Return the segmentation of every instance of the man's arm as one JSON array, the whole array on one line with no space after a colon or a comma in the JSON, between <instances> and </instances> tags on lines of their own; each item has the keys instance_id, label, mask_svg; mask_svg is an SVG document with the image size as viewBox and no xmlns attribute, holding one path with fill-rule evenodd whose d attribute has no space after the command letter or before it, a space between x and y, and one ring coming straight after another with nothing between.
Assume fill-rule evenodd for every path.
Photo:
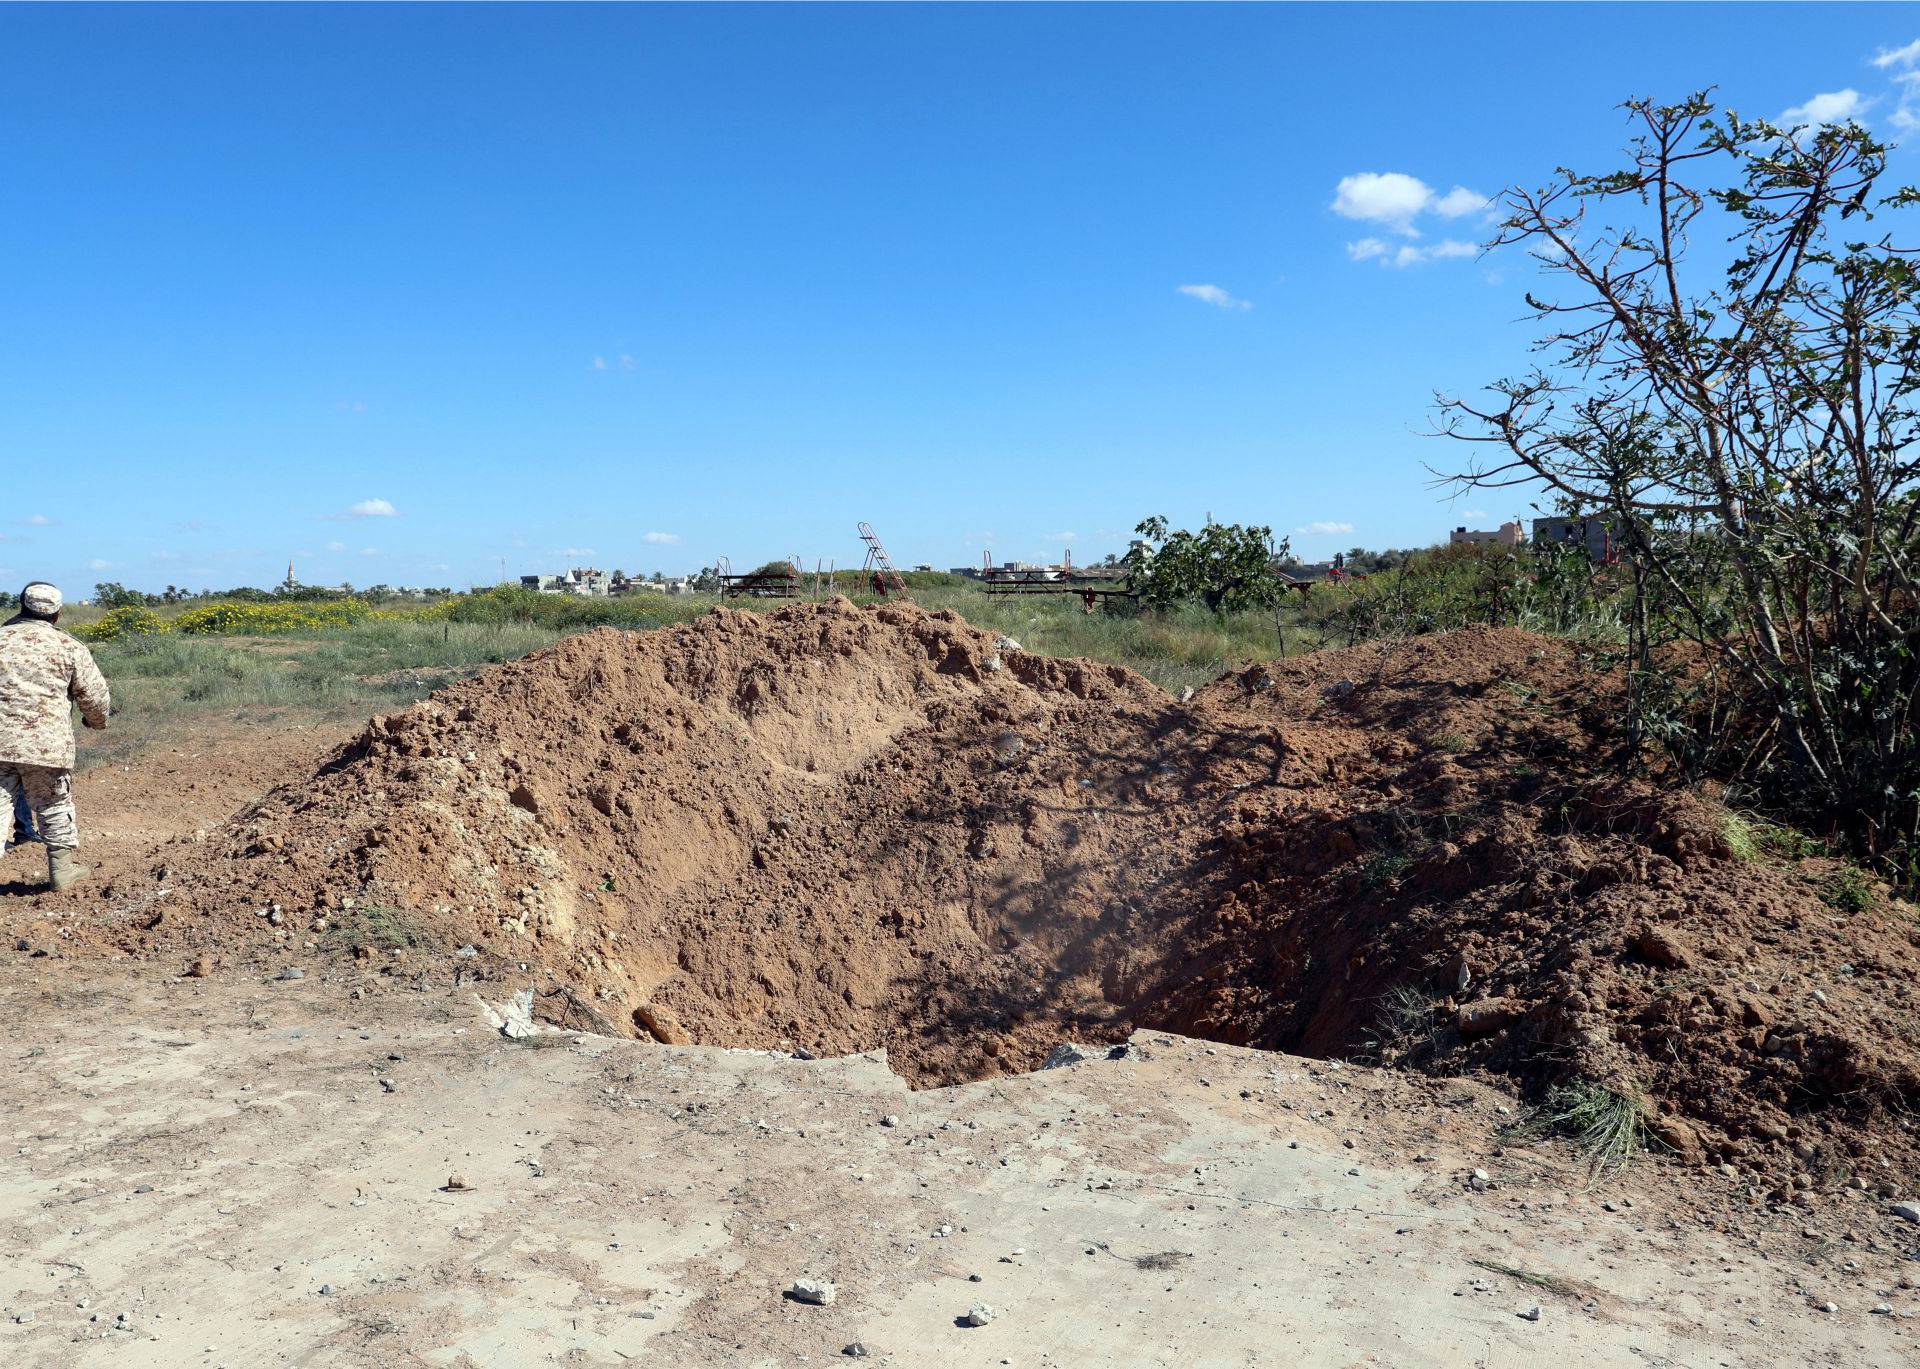
<instances>
[{"instance_id":1,"label":"man's arm","mask_svg":"<svg viewBox=\"0 0 1920 1369\"><path fill-rule=\"evenodd\" d=\"M84 724L91 729L104 730L107 726L111 705L110 691L105 679L87 648L76 642L72 677L69 694L81 711Z\"/></svg>"}]
</instances>

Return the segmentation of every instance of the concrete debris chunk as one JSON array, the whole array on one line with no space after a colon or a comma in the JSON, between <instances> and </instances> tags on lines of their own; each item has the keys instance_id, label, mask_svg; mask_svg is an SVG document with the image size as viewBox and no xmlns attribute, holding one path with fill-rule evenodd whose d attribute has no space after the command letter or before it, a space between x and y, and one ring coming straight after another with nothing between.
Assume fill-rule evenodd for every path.
<instances>
[{"instance_id":1,"label":"concrete debris chunk","mask_svg":"<svg viewBox=\"0 0 1920 1369\"><path fill-rule=\"evenodd\" d=\"M501 1035L510 1039L523 1039L548 1029L534 1022L532 1015L534 996L532 988L527 988L518 992L508 1001L496 1007L475 996L491 1026Z\"/></svg>"},{"instance_id":2,"label":"concrete debris chunk","mask_svg":"<svg viewBox=\"0 0 1920 1369\"><path fill-rule=\"evenodd\" d=\"M1128 1058L1131 1053L1130 1044L1124 1043L1108 1046L1062 1043L1054 1048L1041 1067L1045 1069L1061 1068L1095 1060L1116 1060Z\"/></svg>"},{"instance_id":3,"label":"concrete debris chunk","mask_svg":"<svg viewBox=\"0 0 1920 1369\"><path fill-rule=\"evenodd\" d=\"M835 1283L801 1279L793 1282L786 1291L787 1297L794 1301L820 1306L831 1306L837 1299L837 1289Z\"/></svg>"},{"instance_id":4,"label":"concrete debris chunk","mask_svg":"<svg viewBox=\"0 0 1920 1369\"><path fill-rule=\"evenodd\" d=\"M965 1325L972 1327L982 1327L994 1321L999 1315L997 1310L984 1303L977 1303L972 1305L962 1319Z\"/></svg>"}]
</instances>

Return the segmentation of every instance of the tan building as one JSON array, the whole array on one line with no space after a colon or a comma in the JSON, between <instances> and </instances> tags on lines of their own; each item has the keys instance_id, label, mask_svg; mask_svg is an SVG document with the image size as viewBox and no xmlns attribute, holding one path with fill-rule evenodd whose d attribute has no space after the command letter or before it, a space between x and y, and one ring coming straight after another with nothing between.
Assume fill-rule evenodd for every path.
<instances>
[{"instance_id":1,"label":"tan building","mask_svg":"<svg viewBox=\"0 0 1920 1369\"><path fill-rule=\"evenodd\" d=\"M1504 523L1495 531L1472 531L1463 526L1454 529L1449 536L1449 544L1495 544L1515 548L1525 545L1528 540L1526 531L1519 521L1513 520Z\"/></svg>"}]
</instances>

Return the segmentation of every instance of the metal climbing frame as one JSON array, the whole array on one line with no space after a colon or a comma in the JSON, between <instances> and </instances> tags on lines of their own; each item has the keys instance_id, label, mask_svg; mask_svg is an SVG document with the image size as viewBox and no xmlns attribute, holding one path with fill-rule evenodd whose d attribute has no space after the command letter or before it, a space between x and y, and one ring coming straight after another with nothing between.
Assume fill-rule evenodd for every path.
<instances>
[{"instance_id":1,"label":"metal climbing frame","mask_svg":"<svg viewBox=\"0 0 1920 1369\"><path fill-rule=\"evenodd\" d=\"M881 595L906 594L908 589L907 583L892 562L871 524L863 521L857 525L859 534L867 549L862 573L870 578L870 583Z\"/></svg>"}]
</instances>

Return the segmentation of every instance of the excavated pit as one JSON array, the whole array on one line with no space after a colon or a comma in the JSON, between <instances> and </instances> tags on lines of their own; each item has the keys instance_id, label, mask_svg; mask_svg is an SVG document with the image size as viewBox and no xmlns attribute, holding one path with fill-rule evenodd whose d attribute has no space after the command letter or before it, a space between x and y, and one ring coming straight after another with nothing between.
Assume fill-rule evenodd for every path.
<instances>
[{"instance_id":1,"label":"excavated pit","mask_svg":"<svg viewBox=\"0 0 1920 1369\"><path fill-rule=\"evenodd\" d=\"M1920 1099L1920 1026L1911 913L1888 902L1845 916L1819 901L1816 871L1734 861L1710 804L1618 781L1603 763L1612 686L1560 644L1512 630L1481 630L1331 652L1235 672L1181 703L1123 668L1031 655L946 613L839 601L766 613L724 611L657 633L596 630L482 675L369 727L306 782L270 791L207 842L170 848L157 872L193 902L210 937L256 934L262 905L321 920L321 944L377 958L394 935L448 952L469 942L504 977L528 963L587 1021L658 1039L833 1053L885 1046L896 1068L920 1085L1032 1068L1063 1038L1114 1039L1139 1026L1315 1055L1355 1054L1431 1070L1501 1070L1533 1085L1574 1077L1648 1095L1674 1148L1792 1173L1799 1146L1841 1155L1886 1145L1911 1158L1912 1135L1887 1121Z\"/></svg>"}]
</instances>

